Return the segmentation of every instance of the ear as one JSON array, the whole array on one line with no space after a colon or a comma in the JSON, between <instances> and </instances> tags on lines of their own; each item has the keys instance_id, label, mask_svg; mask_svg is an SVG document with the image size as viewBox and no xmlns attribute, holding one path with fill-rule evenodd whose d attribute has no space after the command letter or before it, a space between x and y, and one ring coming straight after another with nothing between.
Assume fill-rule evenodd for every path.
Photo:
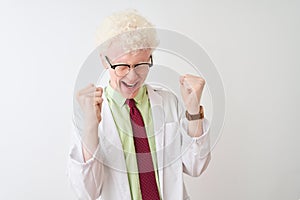
<instances>
[{"instance_id":1,"label":"ear","mask_svg":"<svg viewBox=\"0 0 300 200\"><path fill-rule=\"evenodd\" d=\"M107 69L109 68L109 67L107 62L103 54L101 53L100 52L100 57L102 64L106 70Z\"/></svg>"}]
</instances>

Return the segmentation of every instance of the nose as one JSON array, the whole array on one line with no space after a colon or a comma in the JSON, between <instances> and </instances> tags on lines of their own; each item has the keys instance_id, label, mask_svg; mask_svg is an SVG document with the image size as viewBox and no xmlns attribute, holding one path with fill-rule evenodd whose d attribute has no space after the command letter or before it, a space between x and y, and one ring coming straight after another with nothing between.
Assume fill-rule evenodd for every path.
<instances>
[{"instance_id":1,"label":"nose","mask_svg":"<svg viewBox=\"0 0 300 200\"><path fill-rule=\"evenodd\" d=\"M128 78L130 80L134 80L139 77L138 76L138 75L134 69L134 68L131 67L130 70L126 76L126 78Z\"/></svg>"}]
</instances>

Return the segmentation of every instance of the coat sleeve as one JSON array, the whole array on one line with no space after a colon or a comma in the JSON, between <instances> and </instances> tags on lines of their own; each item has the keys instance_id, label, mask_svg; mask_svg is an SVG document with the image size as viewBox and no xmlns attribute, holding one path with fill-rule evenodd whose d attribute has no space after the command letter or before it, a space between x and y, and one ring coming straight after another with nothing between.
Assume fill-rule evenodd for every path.
<instances>
[{"instance_id":1,"label":"coat sleeve","mask_svg":"<svg viewBox=\"0 0 300 200\"><path fill-rule=\"evenodd\" d=\"M210 148L209 126L209 122L205 117L203 123L203 134L199 137L191 137L188 133L188 121L184 115L185 111L182 105L178 104L179 119L181 128L182 142L182 153L183 172L189 175L194 177L199 176L204 172L208 165L211 159Z\"/></svg>"},{"instance_id":2,"label":"coat sleeve","mask_svg":"<svg viewBox=\"0 0 300 200\"><path fill-rule=\"evenodd\" d=\"M72 127L72 144L70 150L68 161L67 172L68 178L70 182L73 189L77 195L78 199L87 200L93 200L97 199L100 195L103 182L104 178L103 179L104 174L103 172L104 168L103 164L96 158L97 153L99 149L99 145L92 158L85 162L84 161L82 150L82 145L79 132L79 129L75 124L73 120Z\"/></svg>"}]
</instances>

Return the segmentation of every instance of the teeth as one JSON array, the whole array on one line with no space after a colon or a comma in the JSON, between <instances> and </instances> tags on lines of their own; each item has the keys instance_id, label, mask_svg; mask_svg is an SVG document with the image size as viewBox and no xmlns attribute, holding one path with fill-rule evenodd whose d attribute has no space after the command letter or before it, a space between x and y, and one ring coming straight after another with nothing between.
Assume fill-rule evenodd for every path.
<instances>
[{"instance_id":1,"label":"teeth","mask_svg":"<svg viewBox=\"0 0 300 200\"><path fill-rule=\"evenodd\" d=\"M129 87L134 87L136 85L134 84L129 84L124 82L126 86L127 85Z\"/></svg>"}]
</instances>

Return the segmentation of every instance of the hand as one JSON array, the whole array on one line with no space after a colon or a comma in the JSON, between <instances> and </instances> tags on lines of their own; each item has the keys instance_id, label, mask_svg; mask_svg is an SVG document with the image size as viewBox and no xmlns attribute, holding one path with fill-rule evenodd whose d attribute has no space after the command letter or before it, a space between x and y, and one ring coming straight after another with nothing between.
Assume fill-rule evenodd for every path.
<instances>
[{"instance_id":1,"label":"hand","mask_svg":"<svg viewBox=\"0 0 300 200\"><path fill-rule=\"evenodd\" d=\"M90 124L94 124L95 123L99 124L101 120L101 111L103 99L102 98L103 89L100 87L95 87L94 84L89 84L88 86L80 90L77 94L77 100L84 114L84 120Z\"/></svg>"},{"instance_id":2,"label":"hand","mask_svg":"<svg viewBox=\"0 0 300 200\"><path fill-rule=\"evenodd\" d=\"M186 75L180 76L180 85L181 93L185 106L186 110L191 114L195 114L199 113L199 107L202 94L204 86L205 86L205 81L203 78L196 76L188 74L184 74Z\"/></svg>"}]
</instances>

